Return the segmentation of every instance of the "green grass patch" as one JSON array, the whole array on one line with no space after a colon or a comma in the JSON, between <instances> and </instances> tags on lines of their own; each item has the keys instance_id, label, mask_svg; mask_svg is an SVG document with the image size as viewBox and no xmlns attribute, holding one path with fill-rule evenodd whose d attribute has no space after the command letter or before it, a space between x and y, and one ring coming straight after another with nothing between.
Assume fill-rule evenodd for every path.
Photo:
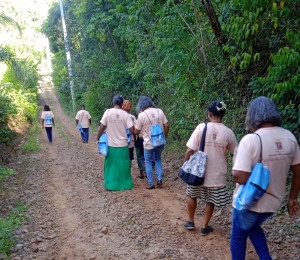
<instances>
[{"instance_id":1,"label":"green grass patch","mask_svg":"<svg viewBox=\"0 0 300 260\"><path fill-rule=\"evenodd\" d=\"M40 131L40 126L37 122L29 129L27 138L25 142L25 143L22 144L21 149L23 153L32 153L37 152L40 150L40 146L38 142L37 137Z\"/></svg>"},{"instance_id":2,"label":"green grass patch","mask_svg":"<svg viewBox=\"0 0 300 260\"><path fill-rule=\"evenodd\" d=\"M11 248L15 243L16 241L16 237L14 237L13 232L21 223L26 217L25 213L28 207L23 204L18 204L16 208L11 211L6 217L0 217L0 253L7 257L10 252Z\"/></svg>"},{"instance_id":3,"label":"green grass patch","mask_svg":"<svg viewBox=\"0 0 300 260\"><path fill-rule=\"evenodd\" d=\"M59 120L55 121L55 127L63 139L69 143L71 142L71 139L69 135L65 133L61 125L58 121Z\"/></svg>"}]
</instances>

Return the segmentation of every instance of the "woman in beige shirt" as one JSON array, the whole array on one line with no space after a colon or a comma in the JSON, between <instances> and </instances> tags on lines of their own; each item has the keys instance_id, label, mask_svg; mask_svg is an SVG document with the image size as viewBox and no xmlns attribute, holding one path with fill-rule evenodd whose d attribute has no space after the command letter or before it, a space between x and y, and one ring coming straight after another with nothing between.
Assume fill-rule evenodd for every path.
<instances>
[{"instance_id":1,"label":"woman in beige shirt","mask_svg":"<svg viewBox=\"0 0 300 260\"><path fill-rule=\"evenodd\" d=\"M205 180L202 186L195 186L187 185L186 193L188 197L187 203L188 205L188 220L184 225L184 227L190 230L195 230L194 217L197 204L197 198L199 198L206 203L204 213L200 234L204 236L213 231L212 227L208 225L213 213L215 206L220 207L226 207L230 202L228 192L226 187L227 175L227 169L226 154L227 150L232 156L238 144L235 136L231 129L224 125L222 121L226 111L226 107L225 103L215 99L208 107L208 113L209 123L207 123L207 129L205 141L205 148L204 150L207 155L207 159L205 175ZM189 160L190 156L199 150L200 142L205 125L204 123L200 123L195 129L187 143L188 150L187 148L185 155L185 161Z\"/></svg>"}]
</instances>

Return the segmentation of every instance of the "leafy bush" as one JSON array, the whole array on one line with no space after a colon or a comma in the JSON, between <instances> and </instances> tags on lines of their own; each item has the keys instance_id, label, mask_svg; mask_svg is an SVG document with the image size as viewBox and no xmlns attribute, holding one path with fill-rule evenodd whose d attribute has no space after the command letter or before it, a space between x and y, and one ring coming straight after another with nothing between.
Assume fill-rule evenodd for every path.
<instances>
[{"instance_id":1,"label":"leafy bush","mask_svg":"<svg viewBox=\"0 0 300 260\"><path fill-rule=\"evenodd\" d=\"M15 172L11 169L6 167L0 166L0 180L5 178L9 175L11 175Z\"/></svg>"}]
</instances>

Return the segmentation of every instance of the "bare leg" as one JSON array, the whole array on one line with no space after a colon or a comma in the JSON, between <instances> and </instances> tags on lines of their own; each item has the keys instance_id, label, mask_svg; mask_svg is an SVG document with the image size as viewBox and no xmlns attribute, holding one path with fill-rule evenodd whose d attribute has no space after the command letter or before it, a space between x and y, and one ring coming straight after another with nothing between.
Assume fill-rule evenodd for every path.
<instances>
[{"instance_id":1,"label":"bare leg","mask_svg":"<svg viewBox=\"0 0 300 260\"><path fill-rule=\"evenodd\" d=\"M203 228L206 228L207 227L210 220L212 216L214 209L214 204L213 204L209 202L208 202L205 207L204 211L203 222Z\"/></svg>"},{"instance_id":2,"label":"bare leg","mask_svg":"<svg viewBox=\"0 0 300 260\"><path fill-rule=\"evenodd\" d=\"M195 212L197 205L197 198L194 198L188 197L187 203L188 209L188 217L190 222L194 222L194 218Z\"/></svg>"}]
</instances>

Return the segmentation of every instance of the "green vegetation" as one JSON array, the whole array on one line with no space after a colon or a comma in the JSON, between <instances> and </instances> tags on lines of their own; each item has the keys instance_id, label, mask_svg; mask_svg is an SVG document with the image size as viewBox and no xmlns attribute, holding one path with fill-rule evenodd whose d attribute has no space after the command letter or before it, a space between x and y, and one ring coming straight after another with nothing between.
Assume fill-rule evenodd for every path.
<instances>
[{"instance_id":1,"label":"green vegetation","mask_svg":"<svg viewBox=\"0 0 300 260\"><path fill-rule=\"evenodd\" d=\"M278 105L282 113L285 127L289 128L299 139L300 122L299 118L300 112L299 83L300 78L299 61L299 38L300 18L299 9L300 1L269 0L255 1L226 0L202 1L186 0L182 1L132 0L79 1L65 0L64 4L66 21L71 51L77 105L84 103L97 122L105 109L111 105L112 96L119 92L126 98L132 100L135 105L140 94L150 96L166 113L171 125L170 141L186 141L194 127L205 118L207 104L215 98L225 100L229 109L225 123L231 126L239 138L244 135L244 119L248 101L259 95L265 95L273 99ZM60 99L67 110L71 111L72 107L62 33L59 6L55 2L50 11L47 21L43 27L44 33L49 37L53 56L53 81ZM207 7L214 11L216 18L207 11ZM220 26L212 26L214 22L218 22Z\"/></svg>"},{"instance_id":2,"label":"green vegetation","mask_svg":"<svg viewBox=\"0 0 300 260\"><path fill-rule=\"evenodd\" d=\"M16 134L20 128L24 129L24 126L28 126L34 122L36 118L37 111L38 73L37 69L40 62L46 53L43 44L45 40L37 30L42 22L42 15L39 10L35 10L35 8L41 8L42 1L36 3L32 7L29 2L28 5L20 5L18 1L2 0L0 6L0 99L0 145L13 145Z\"/></svg>"},{"instance_id":3,"label":"green vegetation","mask_svg":"<svg viewBox=\"0 0 300 260\"><path fill-rule=\"evenodd\" d=\"M38 144L37 136L40 131L40 124L39 124L36 122L29 130L26 137L26 141L22 144L21 149L23 153L31 153L38 152L40 149L39 142Z\"/></svg>"},{"instance_id":4,"label":"green vegetation","mask_svg":"<svg viewBox=\"0 0 300 260\"><path fill-rule=\"evenodd\" d=\"M26 217L25 213L27 208L24 205L20 204L15 207L13 211L8 214L7 217L0 217L0 253L5 254L3 255L8 256L10 249L15 242L16 240L12 233L20 224Z\"/></svg>"},{"instance_id":5,"label":"green vegetation","mask_svg":"<svg viewBox=\"0 0 300 260\"><path fill-rule=\"evenodd\" d=\"M47 5L48 0L28 1L25 4L21 1L2 0L0 4L0 151L0 194L1 198L0 231L0 258L4 257L9 260L10 251L16 240L13 233L25 217L26 206L6 198L12 190L20 185L24 180L24 176L29 169L26 168L15 176L13 175L14 171L4 166L12 152L12 147L17 147L18 141L22 138L16 138L20 135L25 134L28 128L30 128L26 141L22 146L22 151L26 153L38 151L39 147L37 141L36 136L40 129L36 122L37 113L38 81L39 77L38 72L38 66L45 54L45 39L38 30L42 23L45 14L43 6Z\"/></svg>"},{"instance_id":6,"label":"green vegetation","mask_svg":"<svg viewBox=\"0 0 300 260\"><path fill-rule=\"evenodd\" d=\"M15 172L11 169L6 167L0 166L0 181L8 176L9 175L11 175Z\"/></svg>"}]
</instances>

